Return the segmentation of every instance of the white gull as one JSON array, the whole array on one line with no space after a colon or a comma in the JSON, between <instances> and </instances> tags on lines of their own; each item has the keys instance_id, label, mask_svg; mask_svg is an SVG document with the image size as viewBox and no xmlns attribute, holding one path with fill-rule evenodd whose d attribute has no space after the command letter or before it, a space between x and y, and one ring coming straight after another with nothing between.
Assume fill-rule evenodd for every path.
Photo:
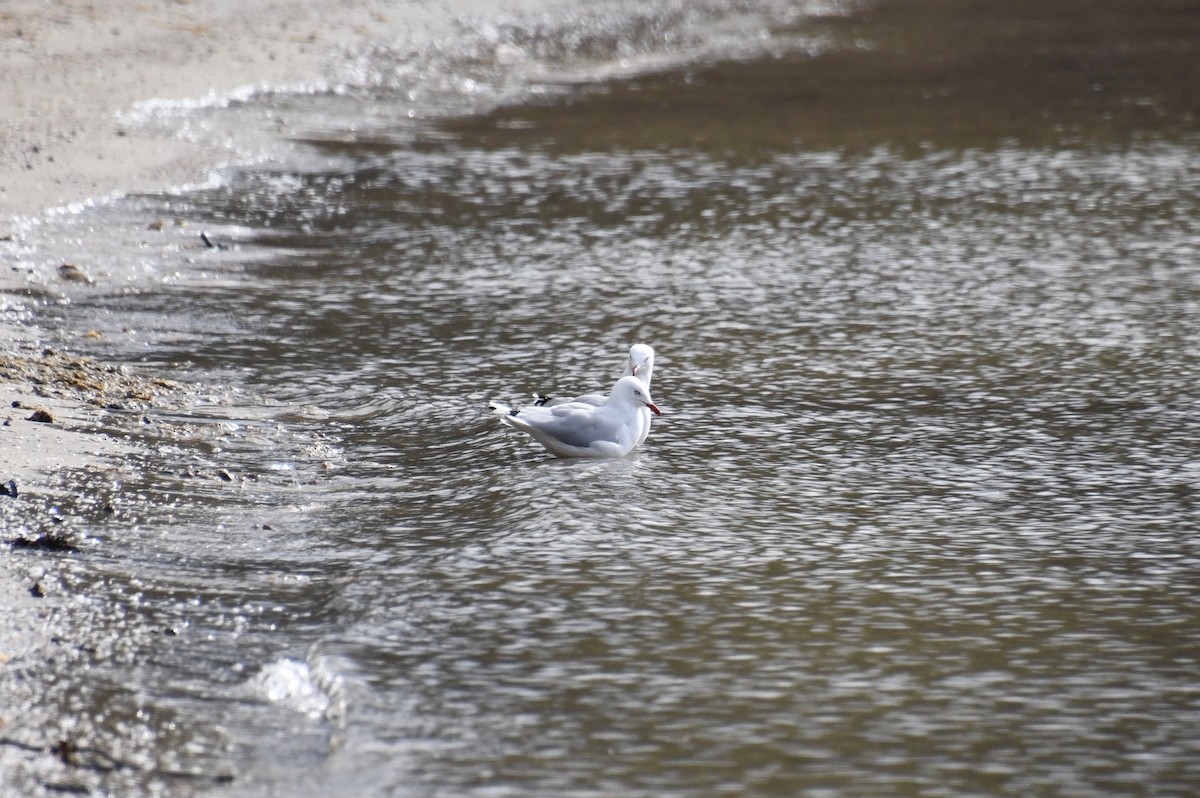
<instances>
[{"instance_id":1,"label":"white gull","mask_svg":"<svg viewBox=\"0 0 1200 798\"><path fill-rule=\"evenodd\" d=\"M651 346L643 344L635 344L630 347L628 359L623 375L637 377L643 384L648 394L653 373L655 352ZM568 403L582 403L599 406L608 401L608 396L600 393L590 393L570 399L555 399L535 393L536 405L552 407ZM647 407L642 407L639 411L640 424L637 445L643 444L649 434L651 423L651 410Z\"/></svg>"},{"instance_id":2,"label":"white gull","mask_svg":"<svg viewBox=\"0 0 1200 798\"><path fill-rule=\"evenodd\" d=\"M531 436L552 453L560 457L614 458L626 456L645 439L641 416L641 412L661 414L651 397L649 390L639 377L630 375L620 378L602 404L594 404L584 401L573 401L550 406L537 405L520 409L497 403L489 406L502 422Z\"/></svg>"}]
</instances>

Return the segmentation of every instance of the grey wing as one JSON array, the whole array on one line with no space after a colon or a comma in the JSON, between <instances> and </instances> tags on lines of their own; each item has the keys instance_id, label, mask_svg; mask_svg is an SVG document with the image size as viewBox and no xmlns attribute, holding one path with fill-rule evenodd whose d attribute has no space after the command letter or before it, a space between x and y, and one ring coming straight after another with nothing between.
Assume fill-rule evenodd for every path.
<instances>
[{"instance_id":1,"label":"grey wing","mask_svg":"<svg viewBox=\"0 0 1200 798\"><path fill-rule=\"evenodd\" d=\"M587 448L597 441L620 442L621 426L617 420L589 405L571 402L551 407L537 407L524 409L518 417L539 432L569 446Z\"/></svg>"},{"instance_id":2,"label":"grey wing","mask_svg":"<svg viewBox=\"0 0 1200 798\"><path fill-rule=\"evenodd\" d=\"M539 394L534 394L538 397L537 406L552 407L573 403L581 403L599 407L605 404L607 400L606 395L595 393L593 394L588 394L573 398L557 398L549 397Z\"/></svg>"},{"instance_id":3,"label":"grey wing","mask_svg":"<svg viewBox=\"0 0 1200 798\"><path fill-rule=\"evenodd\" d=\"M597 393L593 393L591 394L586 394L575 398L571 401L598 407L607 403L608 397L605 395Z\"/></svg>"}]
</instances>

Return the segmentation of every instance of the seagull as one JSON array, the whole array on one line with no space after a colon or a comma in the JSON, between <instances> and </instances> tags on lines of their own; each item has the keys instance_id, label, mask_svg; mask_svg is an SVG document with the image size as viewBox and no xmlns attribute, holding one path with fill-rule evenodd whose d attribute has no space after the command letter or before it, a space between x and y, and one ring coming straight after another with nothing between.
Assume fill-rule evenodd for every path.
<instances>
[{"instance_id":1,"label":"seagull","mask_svg":"<svg viewBox=\"0 0 1200 798\"><path fill-rule=\"evenodd\" d=\"M654 360L654 349L648 345L642 344L634 344L629 351L629 358L622 376L638 376L649 389L653 370ZM592 393L579 396L572 399L558 399L538 393L533 393L538 406L554 406L570 402L582 402L598 406L605 403L609 399L607 395L600 393Z\"/></svg>"},{"instance_id":2,"label":"seagull","mask_svg":"<svg viewBox=\"0 0 1200 798\"><path fill-rule=\"evenodd\" d=\"M503 423L530 435L552 453L560 457L613 458L626 456L646 438L641 421L641 413L661 415L659 408L654 404L648 388L638 376L629 375L621 378L601 404L594 404L584 401L574 401L548 406L533 406L521 409L493 402L490 407Z\"/></svg>"},{"instance_id":3,"label":"seagull","mask_svg":"<svg viewBox=\"0 0 1200 798\"><path fill-rule=\"evenodd\" d=\"M623 376L633 376L641 380L648 394L654 366L654 350L651 346L643 344L634 344L629 351L629 356ZM569 400L555 399L535 392L535 405L540 406L553 407L568 403L582 403L598 406L603 405L609 397L600 393L590 393ZM637 445L644 443L650 431L651 413L649 407L642 407L639 412L640 425Z\"/></svg>"}]
</instances>

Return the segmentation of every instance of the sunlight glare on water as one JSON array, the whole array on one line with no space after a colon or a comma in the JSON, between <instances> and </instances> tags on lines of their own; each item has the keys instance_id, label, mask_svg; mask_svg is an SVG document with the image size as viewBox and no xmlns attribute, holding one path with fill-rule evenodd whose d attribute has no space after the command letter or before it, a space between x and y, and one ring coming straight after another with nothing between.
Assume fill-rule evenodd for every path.
<instances>
[{"instance_id":1,"label":"sunlight glare on water","mask_svg":"<svg viewBox=\"0 0 1200 798\"><path fill-rule=\"evenodd\" d=\"M182 252L188 263L165 285L80 294L54 311L109 334L135 322L154 345L106 343L130 359L237 387L189 416L146 419L147 449L102 490L128 503L100 534L104 552L72 564L69 576L119 655L81 695L53 691L53 706L115 706L139 719L122 725L173 741L168 765L231 773L215 794L545 796L1189 795L1200 782L1198 483L1200 308L1200 168L1194 139L1169 135L1080 141L1036 135L909 141L904 126L868 146L779 145L788 116L764 90L793 87L818 66L804 55L622 82L557 86L537 103L365 135L304 134L311 162L245 169L225 184L181 195L135 198L109 213L184 218L228 248ZM635 341L655 346L654 396L662 411L646 444L627 460L561 462L490 417L486 402L606 390ZM313 105L361 106L380 128L412 97L397 92L409 62L390 51L367 56L371 85L312 98ZM689 88L706 79L756 106L724 127L694 124L714 112ZM623 113L647 95L658 98L662 127L625 125ZM840 99L805 94L801 109L838 131ZM866 47L833 54L833 72L883 56ZM185 645L134 656L166 630ZM778 123L742 142L755 113ZM151 695L164 721L135 715ZM140 695L120 686L135 661ZM155 742L128 744L148 758Z\"/></svg>"},{"instance_id":2,"label":"sunlight glare on water","mask_svg":"<svg viewBox=\"0 0 1200 798\"><path fill-rule=\"evenodd\" d=\"M1105 785L1189 781L1196 715L1192 637L1195 567L1196 307L1197 174L1186 150L1165 144L1112 155L1003 149L926 156L790 154L742 168L684 154L545 156L518 150L393 153L299 195L324 198L278 214L304 221L295 231L277 223L251 241L287 252L237 291L238 315L269 325L232 353L291 399L344 405L348 500L333 505L363 563L343 599L360 619L316 649L356 664L365 683L348 703L348 727L369 729L377 768L404 767L413 784L492 793L495 779L519 785L512 794L687 794L722 783L732 793L830 789L846 794L923 794L933 783L985 791L1000 784L1086 795ZM659 349L654 392L664 410L646 446L627 462L562 464L492 422L483 408L488 398L598 389L619 373L621 352L634 339ZM364 752L353 745L334 756L334 771L359 769ZM254 203L252 186L231 186L229 198ZM1153 757L1128 745L1153 733Z\"/></svg>"}]
</instances>

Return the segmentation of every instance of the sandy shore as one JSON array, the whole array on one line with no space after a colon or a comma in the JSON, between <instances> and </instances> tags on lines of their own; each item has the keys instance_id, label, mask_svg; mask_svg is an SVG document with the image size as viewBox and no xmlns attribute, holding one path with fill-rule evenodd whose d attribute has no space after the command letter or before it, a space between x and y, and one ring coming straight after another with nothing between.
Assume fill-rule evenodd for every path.
<instances>
[{"instance_id":1,"label":"sandy shore","mask_svg":"<svg viewBox=\"0 0 1200 798\"><path fill-rule=\"evenodd\" d=\"M231 92L242 87L307 83L323 78L333 53L368 42L442 33L457 15L483 12L488 6L471 0L437 3L387 3L374 0L159 0L130 4L97 4L83 0L69 0L48 4L35 0L13 0L0 7L0 99L6 120L0 135L0 219L39 213L45 208L118 192L145 190L199 178L222 158L222 152L123 125L118 115L149 99L181 100Z\"/></svg>"}]
</instances>

